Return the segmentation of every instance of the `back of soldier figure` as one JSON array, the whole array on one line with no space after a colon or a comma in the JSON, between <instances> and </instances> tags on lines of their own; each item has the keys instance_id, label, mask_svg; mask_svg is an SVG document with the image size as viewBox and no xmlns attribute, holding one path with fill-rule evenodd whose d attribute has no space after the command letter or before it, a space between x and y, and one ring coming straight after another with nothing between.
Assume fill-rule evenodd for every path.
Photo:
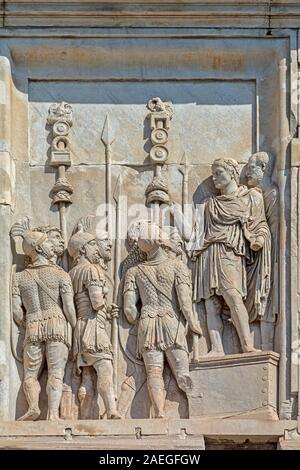
<instances>
[{"instance_id":1,"label":"back of soldier figure","mask_svg":"<svg viewBox=\"0 0 300 470\"><path fill-rule=\"evenodd\" d=\"M17 281L23 297L24 304L27 310L37 309L36 301L39 301L40 309L42 311L54 308L56 307L58 311L61 311L59 304L61 307L60 292L60 285L63 280L60 269L54 266L47 266L33 270L25 270L16 274ZM52 298L37 284L35 278L40 279L45 286L51 291ZM54 302L54 298L56 301L59 305Z\"/></svg>"},{"instance_id":2,"label":"back of soldier figure","mask_svg":"<svg viewBox=\"0 0 300 470\"><path fill-rule=\"evenodd\" d=\"M160 316L165 313L179 315L179 309L175 291L176 280L176 273L188 269L180 259L171 259L167 258L165 262L155 265L144 263L130 269L136 280L139 290L142 302L142 316L150 315L151 316ZM154 282L148 282L151 278Z\"/></svg>"},{"instance_id":3,"label":"back of soldier figure","mask_svg":"<svg viewBox=\"0 0 300 470\"><path fill-rule=\"evenodd\" d=\"M25 318L27 327L26 330L26 342L54 340L60 339L68 345L70 345L70 339L66 329L67 321L62 309L61 290L69 288L70 282L68 275L60 268L56 266L45 266L35 269L25 270L16 274L16 280L26 312ZM38 322L43 322L43 328L36 329ZM41 285L36 281L41 280Z\"/></svg>"}]
</instances>

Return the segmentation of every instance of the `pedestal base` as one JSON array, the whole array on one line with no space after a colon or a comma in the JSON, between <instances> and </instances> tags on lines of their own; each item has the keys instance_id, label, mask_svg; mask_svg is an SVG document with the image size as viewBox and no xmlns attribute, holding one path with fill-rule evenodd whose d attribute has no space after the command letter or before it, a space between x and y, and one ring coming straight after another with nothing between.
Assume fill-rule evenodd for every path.
<instances>
[{"instance_id":1,"label":"pedestal base","mask_svg":"<svg viewBox=\"0 0 300 470\"><path fill-rule=\"evenodd\" d=\"M158 450L162 449L187 450L202 450L273 449L280 448L286 435L291 436L297 427L297 421L285 421L249 420L233 418L197 418L185 419L154 419L102 420L62 421L58 423L46 421L26 422L0 422L0 449L24 449L71 450L76 449L93 450L132 450L137 449ZM295 442L289 439L290 444Z\"/></svg>"},{"instance_id":2,"label":"pedestal base","mask_svg":"<svg viewBox=\"0 0 300 470\"><path fill-rule=\"evenodd\" d=\"M269 351L259 353L251 353L231 355L220 357L207 357L191 365L191 376L194 386L188 397L189 407L189 417L237 416L240 418L277 420L277 372L279 360L279 354Z\"/></svg>"}]
</instances>

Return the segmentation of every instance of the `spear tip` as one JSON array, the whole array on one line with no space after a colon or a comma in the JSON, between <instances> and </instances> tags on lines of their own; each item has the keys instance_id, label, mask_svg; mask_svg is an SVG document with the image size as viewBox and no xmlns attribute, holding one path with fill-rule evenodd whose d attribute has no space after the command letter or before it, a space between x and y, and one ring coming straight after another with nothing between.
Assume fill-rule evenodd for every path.
<instances>
[{"instance_id":1,"label":"spear tip","mask_svg":"<svg viewBox=\"0 0 300 470\"><path fill-rule=\"evenodd\" d=\"M179 167L179 171L184 175L188 170L188 160L186 152L184 150L184 152L181 159Z\"/></svg>"},{"instance_id":2,"label":"spear tip","mask_svg":"<svg viewBox=\"0 0 300 470\"><path fill-rule=\"evenodd\" d=\"M115 139L115 135L113 134L113 130L110 124L109 119L109 114L107 114L105 119L103 128L101 138L102 141L105 146L111 145L113 143Z\"/></svg>"},{"instance_id":3,"label":"spear tip","mask_svg":"<svg viewBox=\"0 0 300 470\"><path fill-rule=\"evenodd\" d=\"M188 163L187 153L184 151L182 156L180 164L183 165L185 165L185 167Z\"/></svg>"}]
</instances>

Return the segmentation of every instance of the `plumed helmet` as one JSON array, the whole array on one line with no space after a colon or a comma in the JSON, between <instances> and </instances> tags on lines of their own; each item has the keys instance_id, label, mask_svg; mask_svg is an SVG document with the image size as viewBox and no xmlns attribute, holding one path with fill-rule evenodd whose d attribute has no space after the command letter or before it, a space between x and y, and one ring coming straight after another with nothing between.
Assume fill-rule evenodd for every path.
<instances>
[{"instance_id":1,"label":"plumed helmet","mask_svg":"<svg viewBox=\"0 0 300 470\"><path fill-rule=\"evenodd\" d=\"M73 259L75 259L79 256L82 249L86 244L93 240L95 240L95 235L91 234L92 233L82 231L80 230L71 237L68 244L68 251L70 255Z\"/></svg>"},{"instance_id":2,"label":"plumed helmet","mask_svg":"<svg viewBox=\"0 0 300 470\"><path fill-rule=\"evenodd\" d=\"M137 223L135 228L136 230L136 239L149 239L154 240L161 246L169 249L178 254L180 253L177 248L175 243L170 239L170 233L169 233L157 224L149 220L142 220Z\"/></svg>"},{"instance_id":3,"label":"plumed helmet","mask_svg":"<svg viewBox=\"0 0 300 470\"><path fill-rule=\"evenodd\" d=\"M45 233L40 232L36 231L31 231L24 235L22 246L25 255L29 256L33 255L31 254L36 251L36 247L41 245L47 238L47 234Z\"/></svg>"},{"instance_id":4,"label":"plumed helmet","mask_svg":"<svg viewBox=\"0 0 300 470\"><path fill-rule=\"evenodd\" d=\"M30 257L36 251L36 247L41 245L47 238L47 234L39 231L32 231L30 227L30 221L28 217L24 217L23 219L15 223L12 227L10 233L12 237L21 236L23 239L22 247L23 247L24 254Z\"/></svg>"}]
</instances>

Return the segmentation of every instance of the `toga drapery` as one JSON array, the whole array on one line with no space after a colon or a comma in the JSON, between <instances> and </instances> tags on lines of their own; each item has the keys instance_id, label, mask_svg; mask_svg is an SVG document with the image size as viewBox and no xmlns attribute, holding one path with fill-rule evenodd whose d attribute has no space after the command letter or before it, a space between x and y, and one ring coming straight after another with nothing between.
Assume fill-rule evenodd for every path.
<instances>
[{"instance_id":1,"label":"toga drapery","mask_svg":"<svg viewBox=\"0 0 300 470\"><path fill-rule=\"evenodd\" d=\"M266 301L270 287L270 271L271 237L265 214L263 197L259 189L249 189L244 186L239 186L236 191L228 195L212 196L205 201L202 213L203 218L195 228L192 242L187 249L197 251L199 255L196 260L194 272L194 301L199 302L214 295L222 295L227 290L234 288L240 293L245 302L251 323L263 315L263 306ZM264 241L262 249L256 252L249 247L260 236Z\"/></svg>"}]
</instances>

